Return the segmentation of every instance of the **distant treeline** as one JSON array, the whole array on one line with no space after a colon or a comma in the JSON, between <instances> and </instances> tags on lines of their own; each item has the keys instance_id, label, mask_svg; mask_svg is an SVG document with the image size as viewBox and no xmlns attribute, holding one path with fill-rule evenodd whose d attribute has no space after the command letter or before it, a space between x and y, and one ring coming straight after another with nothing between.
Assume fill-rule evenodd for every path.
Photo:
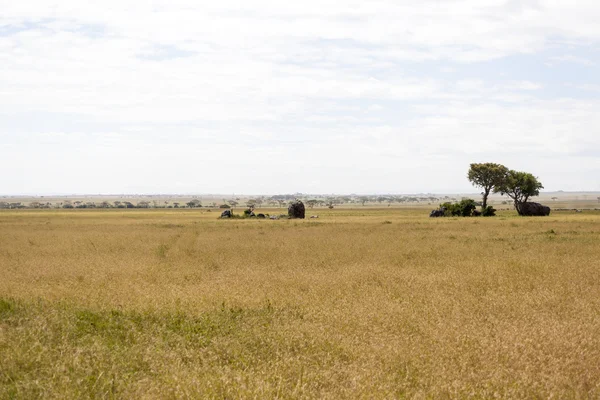
<instances>
[{"instance_id":1,"label":"distant treeline","mask_svg":"<svg viewBox=\"0 0 600 400\"><path fill-rule=\"evenodd\" d=\"M29 202L18 202L0 201L0 209L62 209L113 208L125 209L136 208L217 208L252 207L286 207L292 201L300 198L309 208L320 207L327 207L332 208L338 205L352 204L365 206L366 204L385 205L390 206L394 204L430 204L442 201L456 201L461 200L454 197L444 196L439 197L433 196L370 195L361 196L357 195L316 197L299 194L285 194L287 195L263 196L251 198L238 198L224 199L220 202L213 201L204 205L200 199L175 201L153 200L149 201L144 200L133 203L129 201L103 201L99 202L74 200L65 200L58 202L33 201Z\"/></svg>"}]
</instances>

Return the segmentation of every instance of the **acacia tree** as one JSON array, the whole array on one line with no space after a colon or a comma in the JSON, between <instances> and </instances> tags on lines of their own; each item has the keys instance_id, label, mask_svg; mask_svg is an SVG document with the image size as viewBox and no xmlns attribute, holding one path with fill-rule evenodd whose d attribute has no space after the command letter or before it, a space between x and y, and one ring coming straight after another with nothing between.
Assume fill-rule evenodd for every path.
<instances>
[{"instance_id":1,"label":"acacia tree","mask_svg":"<svg viewBox=\"0 0 600 400\"><path fill-rule=\"evenodd\" d=\"M307 201L306 200L307 205L312 209L317 203L318 201L316 199L312 199Z\"/></svg>"},{"instance_id":2,"label":"acacia tree","mask_svg":"<svg viewBox=\"0 0 600 400\"><path fill-rule=\"evenodd\" d=\"M201 207L201 203L200 200L196 199L193 199L186 203L186 205L190 208L192 208Z\"/></svg>"},{"instance_id":3,"label":"acacia tree","mask_svg":"<svg viewBox=\"0 0 600 400\"><path fill-rule=\"evenodd\" d=\"M514 205L519 215L522 215L522 206L530 197L539 195L539 190L544 188L540 181L530 173L519 171L510 170L507 173L501 183L495 187L494 192L499 192L503 195L505 194L511 198L514 202Z\"/></svg>"},{"instance_id":4,"label":"acacia tree","mask_svg":"<svg viewBox=\"0 0 600 400\"><path fill-rule=\"evenodd\" d=\"M468 172L468 179L474 186L483 188L482 197L483 195L482 208L485 210L487 206L487 200L490 193L503 182L508 170L504 165L493 163L472 163Z\"/></svg>"}]
</instances>

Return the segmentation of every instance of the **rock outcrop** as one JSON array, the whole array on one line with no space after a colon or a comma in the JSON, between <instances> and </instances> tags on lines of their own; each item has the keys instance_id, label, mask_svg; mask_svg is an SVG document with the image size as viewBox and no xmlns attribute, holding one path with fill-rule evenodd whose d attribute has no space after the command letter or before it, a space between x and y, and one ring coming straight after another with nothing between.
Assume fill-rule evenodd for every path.
<instances>
[{"instance_id":1,"label":"rock outcrop","mask_svg":"<svg viewBox=\"0 0 600 400\"><path fill-rule=\"evenodd\" d=\"M226 210L222 212L220 218L230 218L232 217L232 213L231 210Z\"/></svg>"},{"instance_id":2,"label":"rock outcrop","mask_svg":"<svg viewBox=\"0 0 600 400\"><path fill-rule=\"evenodd\" d=\"M296 200L290 204L288 208L288 216L293 219L297 218L300 219L304 219L305 217L305 207L301 200Z\"/></svg>"},{"instance_id":3,"label":"rock outcrop","mask_svg":"<svg viewBox=\"0 0 600 400\"><path fill-rule=\"evenodd\" d=\"M550 207L538 203L532 202L525 202L520 205L518 210L520 215L525 216L546 216L550 215Z\"/></svg>"},{"instance_id":4,"label":"rock outcrop","mask_svg":"<svg viewBox=\"0 0 600 400\"><path fill-rule=\"evenodd\" d=\"M430 217L442 217L445 215L446 209L445 207L441 207L440 209L432 210L430 214Z\"/></svg>"}]
</instances>

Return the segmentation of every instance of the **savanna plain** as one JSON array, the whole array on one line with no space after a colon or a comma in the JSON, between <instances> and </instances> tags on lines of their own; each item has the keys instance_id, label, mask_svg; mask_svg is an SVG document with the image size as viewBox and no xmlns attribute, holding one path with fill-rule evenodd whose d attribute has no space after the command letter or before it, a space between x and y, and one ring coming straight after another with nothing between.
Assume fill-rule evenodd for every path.
<instances>
[{"instance_id":1,"label":"savanna plain","mask_svg":"<svg viewBox=\"0 0 600 400\"><path fill-rule=\"evenodd\" d=\"M219 212L202 210L7 210L0 213L0 398L139 398L330 398L600 398L600 211L554 212L548 217L518 217L514 211L502 211L493 218L428 218L428 209L360 208L308 210L308 215L319 214L319 219L293 220L217 219Z\"/></svg>"}]
</instances>

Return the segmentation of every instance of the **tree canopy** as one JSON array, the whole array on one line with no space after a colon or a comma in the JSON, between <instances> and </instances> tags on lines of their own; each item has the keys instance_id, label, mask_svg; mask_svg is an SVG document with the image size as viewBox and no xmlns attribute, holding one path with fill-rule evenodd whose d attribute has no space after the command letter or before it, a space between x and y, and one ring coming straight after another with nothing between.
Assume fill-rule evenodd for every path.
<instances>
[{"instance_id":1,"label":"tree canopy","mask_svg":"<svg viewBox=\"0 0 600 400\"><path fill-rule=\"evenodd\" d=\"M482 197L483 195L482 209L487 208L487 200L490 193L503 182L508 170L504 165L493 163L472 163L468 172L468 180L475 186L483 188Z\"/></svg>"},{"instance_id":2,"label":"tree canopy","mask_svg":"<svg viewBox=\"0 0 600 400\"><path fill-rule=\"evenodd\" d=\"M499 185L495 187L495 192L499 192L503 195L505 194L513 199L515 207L520 216L522 215L522 211L521 207L523 203L527 202L530 197L539 195L540 189L543 189L543 185L538 179L530 173L519 171L509 170Z\"/></svg>"}]
</instances>

